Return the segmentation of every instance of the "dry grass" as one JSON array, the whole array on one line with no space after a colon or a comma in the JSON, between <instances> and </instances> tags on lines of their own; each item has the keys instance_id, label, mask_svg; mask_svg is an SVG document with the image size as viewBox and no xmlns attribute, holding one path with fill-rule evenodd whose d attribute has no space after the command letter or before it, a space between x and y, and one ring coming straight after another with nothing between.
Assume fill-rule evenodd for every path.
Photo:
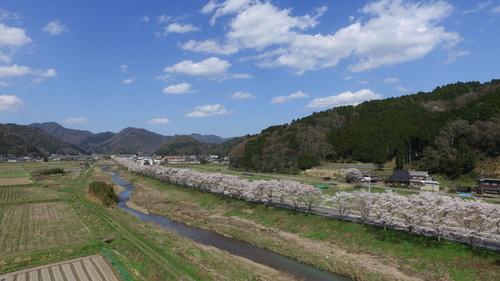
<instances>
[{"instance_id":1,"label":"dry grass","mask_svg":"<svg viewBox=\"0 0 500 281\"><path fill-rule=\"evenodd\" d=\"M30 179L25 177L21 177L19 178L0 178L0 186L6 186L23 185L27 185L32 183Z\"/></svg>"}]
</instances>

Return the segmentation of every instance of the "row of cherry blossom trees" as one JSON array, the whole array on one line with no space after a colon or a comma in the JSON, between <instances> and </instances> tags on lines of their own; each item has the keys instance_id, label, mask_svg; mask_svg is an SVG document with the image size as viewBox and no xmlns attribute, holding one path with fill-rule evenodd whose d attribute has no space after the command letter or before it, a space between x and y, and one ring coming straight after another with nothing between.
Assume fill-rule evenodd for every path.
<instances>
[{"instance_id":1,"label":"row of cherry blossom trees","mask_svg":"<svg viewBox=\"0 0 500 281\"><path fill-rule=\"evenodd\" d=\"M143 165L128 158L117 157L112 158L131 171L157 179L163 182L180 185L229 197L270 205L286 205L296 209L300 208L309 211L311 211L322 202L322 193L317 189L309 185L293 181L281 180L257 180L251 181L232 175L217 173L207 173L199 172L188 169L183 169L151 165Z\"/></svg>"},{"instance_id":2,"label":"row of cherry blossom trees","mask_svg":"<svg viewBox=\"0 0 500 281\"><path fill-rule=\"evenodd\" d=\"M458 235L467 238L471 246L478 238L488 238L492 240L500 240L500 206L487 203L481 200L465 200L460 198L432 192L423 192L418 194L403 196L391 192L379 193L362 192L340 192L335 195L326 199L328 205L335 207L339 215L344 218L355 215L362 224L370 220L384 227L391 226L406 230L411 233L424 229L429 231L439 240L446 234Z\"/></svg>"},{"instance_id":3,"label":"row of cherry blossom trees","mask_svg":"<svg viewBox=\"0 0 500 281\"><path fill-rule=\"evenodd\" d=\"M500 249L500 206L477 200L465 200L460 198L432 192L426 192L405 196L390 192L378 193L371 193L363 191L355 192L339 192L333 196L324 195L317 189L309 185L293 181L281 180L259 180L251 181L232 175L217 173L206 173L185 169L157 166L148 166L142 165L130 159L121 157L112 158L131 171L155 178L163 182L180 185L225 196L268 205L276 205L309 212L338 217L342 219L380 225L385 229L388 227L406 230L411 233L422 233L434 235L440 241L443 236L457 240L467 240L472 246L477 240L486 238L492 241L498 241Z\"/></svg>"}]
</instances>

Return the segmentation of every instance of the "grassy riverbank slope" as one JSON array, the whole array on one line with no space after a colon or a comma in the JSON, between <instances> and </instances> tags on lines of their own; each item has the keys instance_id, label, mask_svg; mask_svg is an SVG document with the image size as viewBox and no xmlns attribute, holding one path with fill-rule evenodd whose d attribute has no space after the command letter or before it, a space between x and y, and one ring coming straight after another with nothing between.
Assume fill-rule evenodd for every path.
<instances>
[{"instance_id":1,"label":"grassy riverbank slope","mask_svg":"<svg viewBox=\"0 0 500 281\"><path fill-rule=\"evenodd\" d=\"M360 224L340 221L315 215L311 215L224 198L216 195L162 183L153 179L130 173L119 167L125 177L134 182L137 186L132 198L135 203L152 211L186 223L207 229L263 247L330 271L350 276L358 280L500 280L500 254L492 251L471 248L465 245L446 241L439 243L430 238L416 236L401 232L389 230L385 231L372 226L364 226Z\"/></svg>"}]
</instances>

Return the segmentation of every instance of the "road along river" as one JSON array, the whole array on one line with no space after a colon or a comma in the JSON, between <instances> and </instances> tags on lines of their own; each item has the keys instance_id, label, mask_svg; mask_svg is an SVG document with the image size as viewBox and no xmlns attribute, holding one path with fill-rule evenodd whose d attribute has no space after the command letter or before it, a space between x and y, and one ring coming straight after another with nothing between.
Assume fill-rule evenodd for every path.
<instances>
[{"instance_id":1,"label":"road along river","mask_svg":"<svg viewBox=\"0 0 500 281\"><path fill-rule=\"evenodd\" d=\"M351 280L345 277L326 272L312 266L304 264L290 258L262 248L257 247L245 242L223 236L214 232L191 226L171 220L166 217L153 214L147 214L131 208L127 206L134 188L134 185L122 177L116 172L111 172L113 182L124 189L119 195L118 208L128 213L133 215L143 221L156 224L166 229L172 230L181 235L199 243L217 248L237 256L243 257L253 261L295 276L300 280L315 281L344 281ZM103 170L109 171L109 168L103 166Z\"/></svg>"}]
</instances>

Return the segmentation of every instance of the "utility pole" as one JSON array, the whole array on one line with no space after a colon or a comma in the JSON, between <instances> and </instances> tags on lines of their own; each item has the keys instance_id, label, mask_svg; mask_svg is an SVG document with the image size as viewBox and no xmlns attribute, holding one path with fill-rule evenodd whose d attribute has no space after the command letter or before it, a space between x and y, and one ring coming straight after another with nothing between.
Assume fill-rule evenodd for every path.
<instances>
[{"instance_id":1,"label":"utility pole","mask_svg":"<svg viewBox=\"0 0 500 281\"><path fill-rule=\"evenodd\" d=\"M412 168L411 165L411 142L410 140L409 147L409 170L410 172Z\"/></svg>"}]
</instances>

